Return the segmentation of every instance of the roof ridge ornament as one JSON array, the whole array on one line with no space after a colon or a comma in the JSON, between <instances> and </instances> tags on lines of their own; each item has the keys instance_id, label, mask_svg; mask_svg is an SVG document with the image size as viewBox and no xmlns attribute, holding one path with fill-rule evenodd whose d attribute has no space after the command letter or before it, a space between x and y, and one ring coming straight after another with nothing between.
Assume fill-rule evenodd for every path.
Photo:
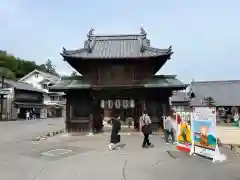
<instances>
[{"instance_id":1,"label":"roof ridge ornament","mask_svg":"<svg viewBox=\"0 0 240 180\"><path fill-rule=\"evenodd\" d=\"M67 52L67 51L63 46L62 49L62 53L59 54L63 56L68 53Z\"/></svg>"},{"instance_id":2,"label":"roof ridge ornament","mask_svg":"<svg viewBox=\"0 0 240 180\"><path fill-rule=\"evenodd\" d=\"M93 33L95 30L92 28L91 28L88 33L87 36L89 41L91 38L94 34Z\"/></svg>"},{"instance_id":3,"label":"roof ridge ornament","mask_svg":"<svg viewBox=\"0 0 240 180\"><path fill-rule=\"evenodd\" d=\"M171 44L167 50L167 53L172 53L172 46Z\"/></svg>"},{"instance_id":4,"label":"roof ridge ornament","mask_svg":"<svg viewBox=\"0 0 240 180\"><path fill-rule=\"evenodd\" d=\"M88 37L87 44L87 48L89 53L93 52L92 51L91 43L92 39L93 34L94 36L93 32L96 31L92 28L91 28L88 33L87 36Z\"/></svg>"},{"instance_id":5,"label":"roof ridge ornament","mask_svg":"<svg viewBox=\"0 0 240 180\"><path fill-rule=\"evenodd\" d=\"M143 27L144 26L141 26L140 31L140 35L141 35L140 39L141 43L140 52L142 52L142 54L145 50L145 46L144 41L146 38L147 34Z\"/></svg>"},{"instance_id":6,"label":"roof ridge ornament","mask_svg":"<svg viewBox=\"0 0 240 180\"><path fill-rule=\"evenodd\" d=\"M146 37L147 35L147 34L143 27L141 27L140 30L140 35L142 35Z\"/></svg>"}]
</instances>

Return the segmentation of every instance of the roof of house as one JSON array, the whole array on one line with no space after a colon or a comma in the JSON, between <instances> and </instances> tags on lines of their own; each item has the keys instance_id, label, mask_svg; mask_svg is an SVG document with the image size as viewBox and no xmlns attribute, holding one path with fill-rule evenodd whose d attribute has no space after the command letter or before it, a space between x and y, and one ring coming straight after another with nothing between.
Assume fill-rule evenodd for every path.
<instances>
[{"instance_id":1,"label":"roof of house","mask_svg":"<svg viewBox=\"0 0 240 180\"><path fill-rule=\"evenodd\" d=\"M41 71L37 69L34 70L20 79L18 80L20 81L24 81L24 80L32 75L37 72L37 73L42 74L45 78L50 80L51 81L56 82L60 80L61 78L55 75Z\"/></svg>"},{"instance_id":2,"label":"roof of house","mask_svg":"<svg viewBox=\"0 0 240 180\"><path fill-rule=\"evenodd\" d=\"M147 33L141 28L140 34L128 34L106 35L93 35L93 29L90 30L88 34L88 38L85 42L83 48L76 50L69 51L64 48L61 54L64 58L68 57L79 58L88 58L95 59L93 58L100 59L102 58L107 59L111 59L116 58L114 59L127 58L138 58L151 57L166 56L170 57L173 52L171 46L166 49L160 49L151 47L149 38L147 40Z\"/></svg>"},{"instance_id":3,"label":"roof of house","mask_svg":"<svg viewBox=\"0 0 240 180\"><path fill-rule=\"evenodd\" d=\"M34 91L37 92L44 92L41 90L33 87L33 85L26 83L16 81L5 79L4 82L5 83L11 86L12 87L13 87L20 90Z\"/></svg>"},{"instance_id":4,"label":"roof of house","mask_svg":"<svg viewBox=\"0 0 240 180\"><path fill-rule=\"evenodd\" d=\"M230 80L228 81L208 81L196 82L192 82L190 86L191 87L191 91L197 96L190 101L191 106L202 106L203 104L204 97L212 97L214 100L216 105L219 106L240 106L240 92L239 94L240 86L240 80Z\"/></svg>"},{"instance_id":5,"label":"roof of house","mask_svg":"<svg viewBox=\"0 0 240 180\"><path fill-rule=\"evenodd\" d=\"M171 102L184 102L189 101L189 99L186 92L180 91L178 91L174 93L170 99L171 99Z\"/></svg>"},{"instance_id":6,"label":"roof of house","mask_svg":"<svg viewBox=\"0 0 240 180\"><path fill-rule=\"evenodd\" d=\"M182 89L186 88L186 85L181 82L180 80L176 79L176 76L174 75L156 75L158 76L154 76L151 78L147 79L143 82L140 84L134 86L138 86L146 88L171 88ZM96 85L92 85L87 82L84 78L83 76L73 76L71 77L63 77L60 82L54 85L49 87L49 90L52 91L62 91L76 89L87 89L93 87L99 87ZM116 85L110 85L108 86L98 86L101 87L119 87ZM133 86L135 85L131 85L131 87Z\"/></svg>"}]
</instances>

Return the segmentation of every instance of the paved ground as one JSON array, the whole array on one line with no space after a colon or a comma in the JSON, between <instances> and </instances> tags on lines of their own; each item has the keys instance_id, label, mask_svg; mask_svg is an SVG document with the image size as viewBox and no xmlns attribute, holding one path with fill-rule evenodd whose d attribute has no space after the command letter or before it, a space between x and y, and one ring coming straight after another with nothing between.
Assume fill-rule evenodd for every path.
<instances>
[{"instance_id":1,"label":"paved ground","mask_svg":"<svg viewBox=\"0 0 240 180\"><path fill-rule=\"evenodd\" d=\"M50 118L46 119L42 119L26 121L27 120L14 121L10 121L0 122L0 143L3 142L20 142L31 139L37 136L42 135L46 132L57 130L64 128L64 119L62 118Z\"/></svg>"},{"instance_id":2,"label":"paved ground","mask_svg":"<svg viewBox=\"0 0 240 180\"><path fill-rule=\"evenodd\" d=\"M236 144L240 145L240 128L238 127L231 127L221 126L217 126L217 127L216 131L217 130L216 134L217 132L217 137L220 139L223 144Z\"/></svg>"},{"instance_id":3,"label":"paved ground","mask_svg":"<svg viewBox=\"0 0 240 180\"><path fill-rule=\"evenodd\" d=\"M151 141L155 144L155 148L147 149L141 149L142 136L137 134L131 135L123 134L122 139L123 149L112 152L108 151L107 146L109 135L105 134L93 136L73 136L61 135L37 142L32 142L30 136L35 136L46 131L56 130L60 127L62 127L63 121L58 119L50 119L36 122L6 122L0 123L0 179L13 180L77 180L81 179L94 180L108 179L119 180L142 180L151 179L151 180L164 178L169 180L178 179L184 179L188 180L195 179L209 179L213 180L240 179L239 167L240 161L240 157L228 153L225 149L221 150L227 155L228 159L226 162L213 164L211 161L197 156L190 157L185 154L175 150L174 146L165 144L161 138L157 135L151 136Z\"/></svg>"}]
</instances>

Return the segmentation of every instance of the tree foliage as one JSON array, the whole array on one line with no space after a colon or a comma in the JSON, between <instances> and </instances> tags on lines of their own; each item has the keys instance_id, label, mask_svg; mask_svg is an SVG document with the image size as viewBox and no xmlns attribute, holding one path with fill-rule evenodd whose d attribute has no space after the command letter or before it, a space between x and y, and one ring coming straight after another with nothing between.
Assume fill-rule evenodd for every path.
<instances>
[{"instance_id":1,"label":"tree foliage","mask_svg":"<svg viewBox=\"0 0 240 180\"><path fill-rule=\"evenodd\" d=\"M48 61L44 64L38 65L33 61L30 61L18 58L10 54L5 51L0 51L0 76L5 76L6 78L13 79L18 79L26 75L35 69L36 69L53 74L55 74L57 75L55 68L52 64L51 60L46 60Z\"/></svg>"},{"instance_id":2,"label":"tree foliage","mask_svg":"<svg viewBox=\"0 0 240 180\"><path fill-rule=\"evenodd\" d=\"M51 74L58 75L56 71L55 66L53 65L51 60L49 58L44 65L41 65L42 68L45 68L45 71Z\"/></svg>"},{"instance_id":3,"label":"tree foliage","mask_svg":"<svg viewBox=\"0 0 240 180\"><path fill-rule=\"evenodd\" d=\"M205 105L211 107L215 106L215 100L210 96L204 98Z\"/></svg>"}]
</instances>

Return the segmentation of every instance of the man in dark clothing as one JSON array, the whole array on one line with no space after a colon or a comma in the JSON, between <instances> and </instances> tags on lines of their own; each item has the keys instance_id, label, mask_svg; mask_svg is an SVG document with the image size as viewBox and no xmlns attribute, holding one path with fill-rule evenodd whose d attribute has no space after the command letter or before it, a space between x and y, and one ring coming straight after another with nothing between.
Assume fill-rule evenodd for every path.
<instances>
[{"instance_id":1,"label":"man in dark clothing","mask_svg":"<svg viewBox=\"0 0 240 180\"><path fill-rule=\"evenodd\" d=\"M152 146L149 140L149 136L151 133L151 120L147 113L147 110L144 110L144 112L142 116L140 118L140 123L141 129L144 135L144 138L142 146L144 148L148 147L152 147Z\"/></svg>"},{"instance_id":2,"label":"man in dark clothing","mask_svg":"<svg viewBox=\"0 0 240 180\"><path fill-rule=\"evenodd\" d=\"M119 131L121 130L121 126L120 117L119 115L118 117L112 120L112 128L110 140L110 144L108 145L109 149L109 150L113 150L117 148L117 144L120 142L120 138Z\"/></svg>"}]
</instances>

